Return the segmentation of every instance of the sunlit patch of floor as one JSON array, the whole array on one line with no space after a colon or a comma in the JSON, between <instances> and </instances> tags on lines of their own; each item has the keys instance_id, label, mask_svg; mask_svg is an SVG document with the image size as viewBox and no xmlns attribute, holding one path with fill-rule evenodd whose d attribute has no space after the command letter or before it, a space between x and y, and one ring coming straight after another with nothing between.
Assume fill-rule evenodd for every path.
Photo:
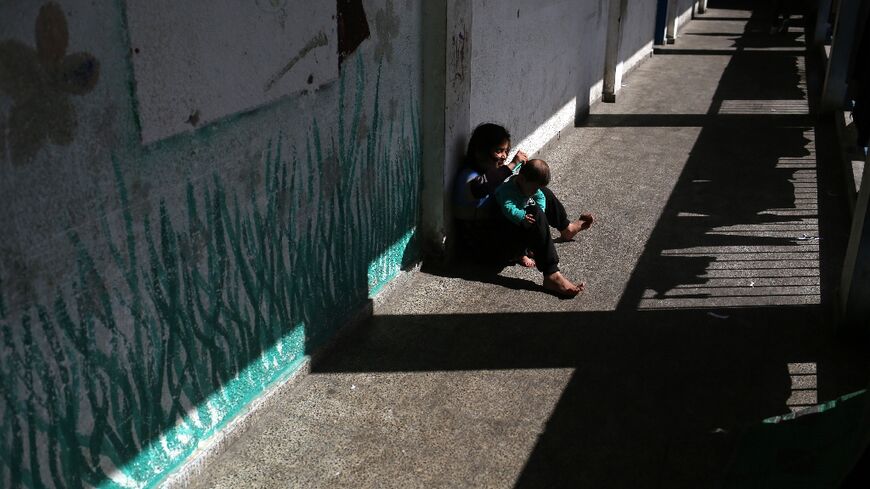
<instances>
[{"instance_id":1,"label":"sunlit patch of floor","mask_svg":"<svg viewBox=\"0 0 870 489\"><path fill-rule=\"evenodd\" d=\"M818 404L817 385L817 368L816 363L788 363L788 369L791 381L790 396L786 403L789 408L792 412L796 412Z\"/></svg>"},{"instance_id":2,"label":"sunlit patch of floor","mask_svg":"<svg viewBox=\"0 0 870 489\"><path fill-rule=\"evenodd\" d=\"M757 114L772 115L783 114L792 115L797 114L804 115L809 114L809 108L806 100L802 99L785 99L781 100L723 100L718 112L720 114Z\"/></svg>"},{"instance_id":3,"label":"sunlit patch of floor","mask_svg":"<svg viewBox=\"0 0 870 489\"><path fill-rule=\"evenodd\" d=\"M810 133L804 133L809 142L806 149L807 154L799 157L781 157L776 164L776 169L793 171L788 181L793 188L792 205L788 207L770 208L756 213L760 222L749 222L717 226L713 225L704 232L704 240L711 243L724 239L769 242L776 244L749 246L699 246L661 250L657 259L665 266L672 259L683 258L704 268L694 273L687 271L680 284L669 285L667 290L650 286L645 290L640 303L640 309L701 308L819 304L821 300L819 249L820 239L818 217L818 187L814 145ZM701 221L713 218L704 214L678 211L677 218Z\"/></svg>"}]
</instances>

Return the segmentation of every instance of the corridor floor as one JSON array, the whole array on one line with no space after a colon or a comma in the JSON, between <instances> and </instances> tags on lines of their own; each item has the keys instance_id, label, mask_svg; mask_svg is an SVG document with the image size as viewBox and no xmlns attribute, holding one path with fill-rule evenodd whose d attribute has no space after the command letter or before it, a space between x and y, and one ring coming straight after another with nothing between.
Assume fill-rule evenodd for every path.
<instances>
[{"instance_id":1,"label":"corridor floor","mask_svg":"<svg viewBox=\"0 0 870 489\"><path fill-rule=\"evenodd\" d=\"M562 300L542 291L538 273L514 266L489 279L452 268L414 272L380 299L373 319L347 336L267 412L260 413L250 429L205 470L193 487L474 487L713 488L726 471L742 433L765 418L809 406L865 387L869 367L862 351L834 336L830 320L848 226L830 133L817 127L808 110L804 35L796 19L787 33L770 35L771 20L745 10L711 10L689 23L676 42L644 62L626 78L615 104L596 104L582 126L565 130L540 156L550 162L554 176L551 186L571 213L594 212L598 222L574 241L556 244L566 276L586 282L587 291L574 300Z\"/></svg>"}]
</instances>

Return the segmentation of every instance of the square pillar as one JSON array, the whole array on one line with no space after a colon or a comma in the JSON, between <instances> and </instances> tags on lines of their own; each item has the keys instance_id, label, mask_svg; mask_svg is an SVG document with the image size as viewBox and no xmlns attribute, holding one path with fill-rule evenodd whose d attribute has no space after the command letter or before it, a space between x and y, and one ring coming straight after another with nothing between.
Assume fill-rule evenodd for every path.
<instances>
[{"instance_id":1,"label":"square pillar","mask_svg":"<svg viewBox=\"0 0 870 489\"><path fill-rule=\"evenodd\" d=\"M866 158L864 167L861 186L855 207L841 282L840 295L840 311L843 327L862 334L870 334L870 212L868 212L868 202L870 202L870 158Z\"/></svg>"},{"instance_id":2,"label":"square pillar","mask_svg":"<svg viewBox=\"0 0 870 489\"><path fill-rule=\"evenodd\" d=\"M622 19L627 7L627 0L609 0L609 8L608 25L605 52L605 64L604 71L602 101L608 103L615 102L615 95L621 86L622 70L622 62L618 58L622 35Z\"/></svg>"},{"instance_id":3,"label":"square pillar","mask_svg":"<svg viewBox=\"0 0 870 489\"><path fill-rule=\"evenodd\" d=\"M858 12L860 5L860 0L840 0L836 18L831 54L828 63L820 101L820 113L831 113L842 108L846 94L847 87L849 62L855 42Z\"/></svg>"},{"instance_id":4,"label":"square pillar","mask_svg":"<svg viewBox=\"0 0 870 489\"><path fill-rule=\"evenodd\" d=\"M668 0L667 11L667 19L665 39L666 44L674 44L677 33L677 28L678 16L676 11L677 9L677 0Z\"/></svg>"},{"instance_id":5,"label":"square pillar","mask_svg":"<svg viewBox=\"0 0 870 489\"><path fill-rule=\"evenodd\" d=\"M425 259L439 261L449 258L445 242L452 231L451 193L453 179L463 154L471 129L470 111L471 95L471 40L473 0L427 0L423 5L423 55L424 64L422 116L423 168L421 234L421 244Z\"/></svg>"},{"instance_id":6,"label":"square pillar","mask_svg":"<svg viewBox=\"0 0 870 489\"><path fill-rule=\"evenodd\" d=\"M812 46L819 47L823 45L826 37L828 21L831 12L832 0L817 0L818 2L815 25L813 32Z\"/></svg>"}]
</instances>

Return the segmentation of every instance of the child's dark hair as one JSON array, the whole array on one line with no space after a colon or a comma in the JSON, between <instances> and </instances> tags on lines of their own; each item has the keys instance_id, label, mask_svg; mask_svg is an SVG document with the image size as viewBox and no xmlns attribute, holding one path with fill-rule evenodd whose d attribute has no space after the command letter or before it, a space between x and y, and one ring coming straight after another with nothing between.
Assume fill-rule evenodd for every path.
<instances>
[{"instance_id":1,"label":"child's dark hair","mask_svg":"<svg viewBox=\"0 0 870 489\"><path fill-rule=\"evenodd\" d=\"M551 177L549 165L544 160L536 159L532 159L524 163L520 169L519 174L523 176L529 182L538 184L541 186L548 186Z\"/></svg>"},{"instance_id":2,"label":"child's dark hair","mask_svg":"<svg viewBox=\"0 0 870 489\"><path fill-rule=\"evenodd\" d=\"M499 145L505 141L510 141L511 137L510 133L502 126L492 123L485 123L476 127L473 132L469 141L466 154L466 163L474 168L478 169L477 156L481 153L487 153L493 148Z\"/></svg>"}]
</instances>

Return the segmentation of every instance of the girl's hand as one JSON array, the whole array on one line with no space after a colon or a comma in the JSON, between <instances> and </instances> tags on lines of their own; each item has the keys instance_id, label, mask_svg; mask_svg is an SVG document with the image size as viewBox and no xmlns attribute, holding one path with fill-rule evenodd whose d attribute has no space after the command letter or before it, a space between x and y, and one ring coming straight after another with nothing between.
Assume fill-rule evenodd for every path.
<instances>
[{"instance_id":1,"label":"girl's hand","mask_svg":"<svg viewBox=\"0 0 870 489\"><path fill-rule=\"evenodd\" d=\"M524 224L527 226L531 226L532 225L536 222L533 214L527 213L525 216L524 220Z\"/></svg>"},{"instance_id":2,"label":"girl's hand","mask_svg":"<svg viewBox=\"0 0 870 489\"><path fill-rule=\"evenodd\" d=\"M519 163L524 163L528 160L528 156L523 151L519 150L515 155L511 162L508 165L512 171Z\"/></svg>"}]
</instances>

